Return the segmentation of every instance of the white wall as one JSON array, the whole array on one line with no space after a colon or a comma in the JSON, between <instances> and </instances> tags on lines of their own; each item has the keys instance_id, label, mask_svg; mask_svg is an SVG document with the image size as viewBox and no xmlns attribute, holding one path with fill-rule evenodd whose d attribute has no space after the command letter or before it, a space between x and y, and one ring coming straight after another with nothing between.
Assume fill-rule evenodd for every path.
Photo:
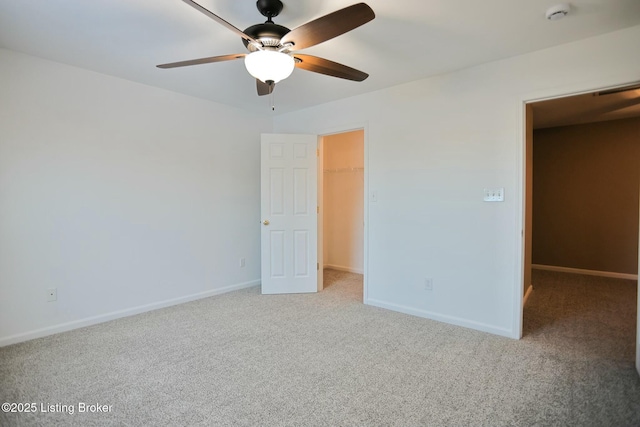
<instances>
[{"instance_id":1,"label":"white wall","mask_svg":"<svg viewBox=\"0 0 640 427\"><path fill-rule=\"evenodd\" d=\"M260 133L271 131L270 119L183 95L0 49L0 276L0 345L6 344L240 287L259 283L259 177ZM58 288L58 302L46 303L46 288ZM239 257L246 258L246 268L239 268Z\"/></svg>"},{"instance_id":2,"label":"white wall","mask_svg":"<svg viewBox=\"0 0 640 427\"><path fill-rule=\"evenodd\" d=\"M362 130L340 133L323 137L323 152L324 160L323 165L324 193L323 202L324 216L323 237L324 267L337 269L362 274L364 254L363 247L364 235L363 223L364 215L364 134Z\"/></svg>"},{"instance_id":3,"label":"white wall","mask_svg":"<svg viewBox=\"0 0 640 427\"><path fill-rule=\"evenodd\" d=\"M274 122L274 132L327 133L327 129L352 128L353 123L367 123L368 153L368 191L378 191L378 202L368 204L368 222L367 303L512 337L520 336L522 285L522 252L524 132L524 100L582 91L640 79L640 56L634 54L640 44L640 25L615 33L423 80L280 116ZM504 203L482 202L483 187L505 187ZM433 278L433 291L424 291L424 278Z\"/></svg>"},{"instance_id":4,"label":"white wall","mask_svg":"<svg viewBox=\"0 0 640 427\"><path fill-rule=\"evenodd\" d=\"M272 128L269 119L204 101L0 49L0 326L0 345L253 283L259 276L259 133L272 131L326 134L341 129L367 128L367 186L378 193L378 202L367 205L368 230L366 303L514 337L519 336L522 269L523 100L573 93L640 80L640 56L634 54L640 42L640 26L606 35L275 117ZM506 187L505 203L482 203L483 187ZM45 303L45 289L58 287L58 302ZM434 291L424 291L425 277L433 278ZM238 257L247 257L247 267L239 269Z\"/></svg>"}]
</instances>

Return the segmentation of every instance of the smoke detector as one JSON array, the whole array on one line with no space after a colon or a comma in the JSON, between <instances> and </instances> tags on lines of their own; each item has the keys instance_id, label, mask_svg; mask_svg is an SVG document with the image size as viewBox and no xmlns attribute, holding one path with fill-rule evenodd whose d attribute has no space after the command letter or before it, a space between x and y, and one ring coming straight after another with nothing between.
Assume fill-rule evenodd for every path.
<instances>
[{"instance_id":1,"label":"smoke detector","mask_svg":"<svg viewBox=\"0 0 640 427\"><path fill-rule=\"evenodd\" d=\"M570 5L567 3L563 3L550 7L546 12L546 19L553 21L559 20L565 17L569 13L570 9Z\"/></svg>"}]
</instances>

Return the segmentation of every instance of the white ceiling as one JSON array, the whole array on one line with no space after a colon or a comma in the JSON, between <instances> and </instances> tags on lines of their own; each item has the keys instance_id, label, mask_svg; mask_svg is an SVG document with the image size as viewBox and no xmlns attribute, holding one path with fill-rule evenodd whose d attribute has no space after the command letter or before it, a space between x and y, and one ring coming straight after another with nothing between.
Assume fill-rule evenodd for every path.
<instances>
[{"instance_id":1,"label":"white ceiling","mask_svg":"<svg viewBox=\"0 0 640 427\"><path fill-rule=\"evenodd\" d=\"M558 2L546 0L365 0L376 13L376 19L351 32L301 52L327 58L369 73L370 77L361 84L295 69L290 78L278 84L275 93L276 113L283 113L475 65L521 54L640 24L640 0L571 0L572 11L567 18L553 22L545 19L545 10ZM257 97L254 79L248 75L241 60L173 69L156 69L157 64L245 51L241 40L233 33L179 0L0 0L0 46L106 74L203 98L251 111L270 113L268 97ZM290 28L357 2L359 0L284 0L285 9L274 21ZM199 0L202 5L241 29L265 20L255 7L255 0Z\"/></svg>"}]
</instances>

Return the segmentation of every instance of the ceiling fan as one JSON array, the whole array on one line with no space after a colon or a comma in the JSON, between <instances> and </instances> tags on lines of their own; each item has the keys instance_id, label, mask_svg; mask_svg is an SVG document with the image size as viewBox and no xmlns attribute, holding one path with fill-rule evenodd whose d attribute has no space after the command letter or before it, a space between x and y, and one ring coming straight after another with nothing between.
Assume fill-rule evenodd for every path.
<instances>
[{"instance_id":1,"label":"ceiling fan","mask_svg":"<svg viewBox=\"0 0 640 427\"><path fill-rule=\"evenodd\" d=\"M315 56L295 53L300 50L313 46L348 32L374 19L375 15L372 9L364 3L355 4L326 15L290 30L286 27L274 23L272 19L280 14L284 4L279 0L257 0L256 5L259 12L268 19L265 23L253 25L242 31L194 1L190 0L183 0L184 2L240 36L248 52L203 58L157 65L158 68L172 68L233 60L244 58L247 70L256 80L258 96L272 94L276 83L290 76L295 68L355 81L364 81L368 74L345 65Z\"/></svg>"}]
</instances>

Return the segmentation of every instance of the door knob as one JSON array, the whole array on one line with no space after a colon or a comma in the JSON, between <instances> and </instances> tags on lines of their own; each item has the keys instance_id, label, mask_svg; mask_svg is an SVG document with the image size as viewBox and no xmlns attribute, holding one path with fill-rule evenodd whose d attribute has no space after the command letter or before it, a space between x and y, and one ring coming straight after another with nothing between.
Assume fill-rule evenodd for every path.
<instances>
[{"instance_id":1,"label":"door knob","mask_svg":"<svg viewBox=\"0 0 640 427\"><path fill-rule=\"evenodd\" d=\"M263 223L266 227L268 225L270 224L269 220L264 220Z\"/></svg>"}]
</instances>

